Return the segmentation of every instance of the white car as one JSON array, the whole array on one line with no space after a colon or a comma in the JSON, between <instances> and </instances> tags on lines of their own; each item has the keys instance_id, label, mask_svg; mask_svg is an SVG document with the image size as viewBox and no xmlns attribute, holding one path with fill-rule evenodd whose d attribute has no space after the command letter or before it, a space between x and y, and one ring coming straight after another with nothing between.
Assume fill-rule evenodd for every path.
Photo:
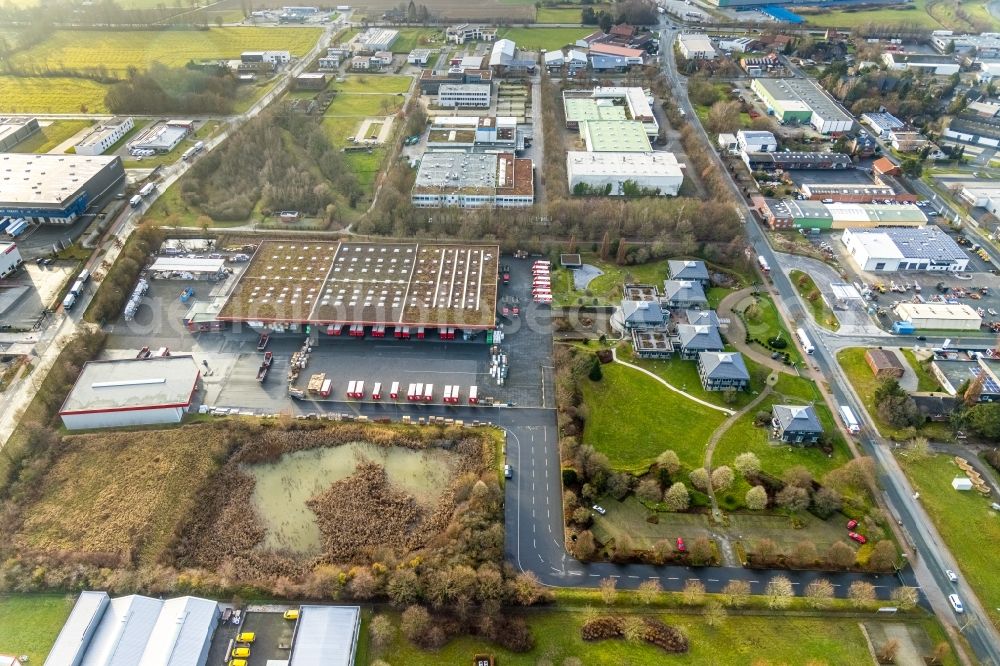
<instances>
[{"instance_id":1,"label":"white car","mask_svg":"<svg viewBox=\"0 0 1000 666\"><path fill-rule=\"evenodd\" d=\"M964 612L964 608L960 599L957 594L948 595L948 600L955 612L960 614Z\"/></svg>"},{"instance_id":2,"label":"white car","mask_svg":"<svg viewBox=\"0 0 1000 666\"><path fill-rule=\"evenodd\" d=\"M512 467L508 464L504 466L504 474L505 478L509 479L512 478Z\"/></svg>"},{"instance_id":3,"label":"white car","mask_svg":"<svg viewBox=\"0 0 1000 666\"><path fill-rule=\"evenodd\" d=\"M958 576L954 571L950 570L946 570L945 573L951 583L958 583Z\"/></svg>"},{"instance_id":4,"label":"white car","mask_svg":"<svg viewBox=\"0 0 1000 666\"><path fill-rule=\"evenodd\" d=\"M599 505L596 504L592 506L592 509L601 515L605 515L607 510Z\"/></svg>"}]
</instances>

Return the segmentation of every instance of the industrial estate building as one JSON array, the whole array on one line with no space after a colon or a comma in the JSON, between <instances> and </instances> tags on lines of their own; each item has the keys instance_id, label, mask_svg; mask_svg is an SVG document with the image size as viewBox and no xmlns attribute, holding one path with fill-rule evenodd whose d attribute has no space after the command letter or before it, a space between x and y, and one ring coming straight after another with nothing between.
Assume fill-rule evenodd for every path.
<instances>
[{"instance_id":1,"label":"industrial estate building","mask_svg":"<svg viewBox=\"0 0 1000 666\"><path fill-rule=\"evenodd\" d=\"M777 169L786 170L825 170L850 169L855 166L849 155L829 152L741 152L740 156L751 171L757 170L772 171Z\"/></svg>"},{"instance_id":2,"label":"industrial estate building","mask_svg":"<svg viewBox=\"0 0 1000 666\"><path fill-rule=\"evenodd\" d=\"M469 41L481 41L492 42L496 40L497 34L497 29L480 25L470 24L460 24L448 27L445 32L447 41L453 43L461 45Z\"/></svg>"},{"instance_id":3,"label":"industrial estate building","mask_svg":"<svg viewBox=\"0 0 1000 666\"><path fill-rule=\"evenodd\" d=\"M569 189L572 193L581 184L587 186L587 193L600 193L603 189L608 194L617 196L628 194L628 184L646 191L657 190L662 196L677 196L683 181L683 173L673 153L665 152L591 152L569 151L567 155L567 172Z\"/></svg>"},{"instance_id":4,"label":"industrial estate building","mask_svg":"<svg viewBox=\"0 0 1000 666\"><path fill-rule=\"evenodd\" d=\"M633 121L596 120L594 121L580 121L579 126L579 131L588 152L638 152L647 153L653 151L647 134L641 123Z\"/></svg>"},{"instance_id":5,"label":"industrial estate building","mask_svg":"<svg viewBox=\"0 0 1000 666\"><path fill-rule=\"evenodd\" d=\"M43 155L4 153L0 155L0 217L8 216L45 224L70 224L86 211L89 205L124 181L125 172L120 158L113 156L83 156L64 154L47 154Z\"/></svg>"},{"instance_id":6,"label":"industrial estate building","mask_svg":"<svg viewBox=\"0 0 1000 666\"><path fill-rule=\"evenodd\" d=\"M473 152L519 152L525 148L525 134L517 130L517 119L512 117L441 116L433 118L427 136L427 151L437 150Z\"/></svg>"},{"instance_id":7,"label":"industrial estate building","mask_svg":"<svg viewBox=\"0 0 1000 666\"><path fill-rule=\"evenodd\" d=\"M538 53L517 49L515 42L508 39L499 39L494 43L489 60L489 67L499 73L515 72L530 73L534 71L538 61Z\"/></svg>"},{"instance_id":8,"label":"industrial estate building","mask_svg":"<svg viewBox=\"0 0 1000 666\"><path fill-rule=\"evenodd\" d=\"M352 50L356 52L368 52L389 51L399 36L398 30L378 28L369 28L357 35L351 46Z\"/></svg>"},{"instance_id":9,"label":"industrial estate building","mask_svg":"<svg viewBox=\"0 0 1000 666\"><path fill-rule=\"evenodd\" d=\"M779 79L755 78L751 83L751 88L778 120L786 124L808 124L822 134L843 134L852 131L854 119L814 81L810 79Z\"/></svg>"},{"instance_id":10,"label":"industrial estate building","mask_svg":"<svg viewBox=\"0 0 1000 666\"><path fill-rule=\"evenodd\" d=\"M683 57L690 60L707 60L714 59L717 54L708 35L704 34L686 33L682 33L677 36L678 49Z\"/></svg>"},{"instance_id":11,"label":"industrial estate building","mask_svg":"<svg viewBox=\"0 0 1000 666\"><path fill-rule=\"evenodd\" d=\"M517 158L511 153L473 153L427 152L421 160L411 194L411 202L417 207L438 207L451 206L465 208L495 207L500 208L524 207L534 205L534 168L530 159Z\"/></svg>"},{"instance_id":12,"label":"industrial estate building","mask_svg":"<svg viewBox=\"0 0 1000 666\"><path fill-rule=\"evenodd\" d=\"M343 325L444 328L453 327L471 331L487 329L496 325L498 245L460 245L404 243L316 242L288 240L269 240L261 242L218 315L218 321L242 322L256 328L295 330L307 324L328 326Z\"/></svg>"},{"instance_id":13,"label":"industrial estate building","mask_svg":"<svg viewBox=\"0 0 1000 666\"><path fill-rule=\"evenodd\" d=\"M851 227L871 227L896 226L921 227L927 223L927 218L920 208L911 204L868 204L824 203L815 201L782 199L767 199L760 212L771 228L844 229Z\"/></svg>"},{"instance_id":14,"label":"industrial estate building","mask_svg":"<svg viewBox=\"0 0 1000 666\"><path fill-rule=\"evenodd\" d=\"M59 413L65 428L72 430L156 424L179 423L194 401L200 375L199 367L190 356L165 356L146 359L124 359L105 361L92 361L85 364L76 382L64 401Z\"/></svg>"},{"instance_id":15,"label":"industrial estate building","mask_svg":"<svg viewBox=\"0 0 1000 666\"><path fill-rule=\"evenodd\" d=\"M244 63L266 63L275 67L288 63L291 58L289 51L248 51L241 53L240 60Z\"/></svg>"},{"instance_id":16,"label":"industrial estate building","mask_svg":"<svg viewBox=\"0 0 1000 666\"><path fill-rule=\"evenodd\" d=\"M437 97L437 105L444 108L489 108L491 101L491 84L444 84L439 87Z\"/></svg>"},{"instance_id":17,"label":"industrial estate building","mask_svg":"<svg viewBox=\"0 0 1000 666\"><path fill-rule=\"evenodd\" d=\"M862 271L889 272L915 270L960 272L967 270L969 258L957 243L936 225L915 228L887 228L876 231L862 231L846 229L842 236L842 240Z\"/></svg>"},{"instance_id":18,"label":"industrial estate building","mask_svg":"<svg viewBox=\"0 0 1000 666\"><path fill-rule=\"evenodd\" d=\"M905 123L891 114L884 112L869 112L861 115L861 122L867 125L874 131L876 135L882 138L888 138L889 134L892 130L901 129L905 127Z\"/></svg>"},{"instance_id":19,"label":"industrial estate building","mask_svg":"<svg viewBox=\"0 0 1000 666\"><path fill-rule=\"evenodd\" d=\"M134 121L132 117L115 118L101 123L74 146L75 153L79 155L101 155L117 142L124 138L126 134L134 128Z\"/></svg>"},{"instance_id":20,"label":"industrial estate building","mask_svg":"<svg viewBox=\"0 0 1000 666\"><path fill-rule=\"evenodd\" d=\"M1000 211L1000 187L996 187L989 184L993 181L984 181L981 183L972 183L964 185L960 191L958 197L973 206L980 207L995 215Z\"/></svg>"},{"instance_id":21,"label":"industrial estate building","mask_svg":"<svg viewBox=\"0 0 1000 666\"><path fill-rule=\"evenodd\" d=\"M153 124L129 142L129 151L133 153L140 151L149 151L162 154L168 153L190 134L194 132L195 121L190 120L170 120Z\"/></svg>"},{"instance_id":22,"label":"industrial estate building","mask_svg":"<svg viewBox=\"0 0 1000 666\"><path fill-rule=\"evenodd\" d=\"M164 600L138 595L131 595L112 599L106 592L84 591L80 595L46 659L45 666L86 666L111 663L117 666L204 666L220 615L217 602L192 596Z\"/></svg>"},{"instance_id":23,"label":"industrial estate building","mask_svg":"<svg viewBox=\"0 0 1000 666\"><path fill-rule=\"evenodd\" d=\"M777 140L773 133L766 131L760 131L740 130L735 135L737 148L744 152L752 153L769 152L776 152L778 145Z\"/></svg>"},{"instance_id":24,"label":"industrial estate building","mask_svg":"<svg viewBox=\"0 0 1000 666\"><path fill-rule=\"evenodd\" d=\"M1 117L0 120L0 152L6 152L12 149L19 143L41 129L36 118Z\"/></svg>"},{"instance_id":25,"label":"industrial estate building","mask_svg":"<svg viewBox=\"0 0 1000 666\"><path fill-rule=\"evenodd\" d=\"M336 606L302 605L299 609L299 616L296 622L291 648L287 662L282 661L282 666L354 666L360 627L360 606Z\"/></svg>"},{"instance_id":26,"label":"industrial estate building","mask_svg":"<svg viewBox=\"0 0 1000 666\"><path fill-rule=\"evenodd\" d=\"M959 330L979 330L982 324L982 318L971 306L964 304L922 303L908 303L904 302L895 306L894 311L899 320L909 322L916 329Z\"/></svg>"},{"instance_id":27,"label":"industrial estate building","mask_svg":"<svg viewBox=\"0 0 1000 666\"><path fill-rule=\"evenodd\" d=\"M952 117L943 133L944 137L957 141L992 147L1000 147L1000 119L993 117L987 117L974 113L963 111Z\"/></svg>"},{"instance_id":28,"label":"industrial estate building","mask_svg":"<svg viewBox=\"0 0 1000 666\"><path fill-rule=\"evenodd\" d=\"M323 90L327 84L327 75L323 73L313 72L305 72L296 76L293 83L296 90Z\"/></svg>"},{"instance_id":29,"label":"industrial estate building","mask_svg":"<svg viewBox=\"0 0 1000 666\"><path fill-rule=\"evenodd\" d=\"M906 70L914 70L947 77L960 71L960 65L953 57L912 53L888 52L882 54L882 62L891 70L901 71Z\"/></svg>"},{"instance_id":30,"label":"industrial estate building","mask_svg":"<svg viewBox=\"0 0 1000 666\"><path fill-rule=\"evenodd\" d=\"M568 90L563 92L563 104L567 127L573 129L578 128L583 121L596 121L627 120L641 123L648 137L656 137L660 129L652 109L651 96L644 89L637 87L597 87L591 90Z\"/></svg>"},{"instance_id":31,"label":"industrial estate building","mask_svg":"<svg viewBox=\"0 0 1000 666\"><path fill-rule=\"evenodd\" d=\"M836 202L851 203L871 203L888 200L909 203L913 203L918 200L918 196L904 192L898 194L892 186L873 183L863 185L847 183L842 184L834 183L802 183L799 188L802 195L811 200L823 200L830 199Z\"/></svg>"},{"instance_id":32,"label":"industrial estate building","mask_svg":"<svg viewBox=\"0 0 1000 666\"><path fill-rule=\"evenodd\" d=\"M23 264L23 260L15 243L4 241L0 241L0 279L4 278L13 273Z\"/></svg>"}]
</instances>

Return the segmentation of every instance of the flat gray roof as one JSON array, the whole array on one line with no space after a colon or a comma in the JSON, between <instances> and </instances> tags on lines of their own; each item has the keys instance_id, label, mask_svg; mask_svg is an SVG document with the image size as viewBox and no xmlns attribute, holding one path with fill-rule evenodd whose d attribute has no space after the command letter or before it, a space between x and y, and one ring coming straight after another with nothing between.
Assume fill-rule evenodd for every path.
<instances>
[{"instance_id":1,"label":"flat gray roof","mask_svg":"<svg viewBox=\"0 0 1000 666\"><path fill-rule=\"evenodd\" d=\"M112 163L119 160L116 156L89 156L66 154L36 154L0 153L0 203L51 205L62 205L77 194L87 183Z\"/></svg>"},{"instance_id":2,"label":"flat gray roof","mask_svg":"<svg viewBox=\"0 0 1000 666\"><path fill-rule=\"evenodd\" d=\"M94 361L86 363L60 410L60 414L96 411L120 411L129 409L154 408L168 406L187 406L199 375L199 369L191 356L171 356L161 358Z\"/></svg>"},{"instance_id":3,"label":"flat gray roof","mask_svg":"<svg viewBox=\"0 0 1000 666\"><path fill-rule=\"evenodd\" d=\"M496 154L484 153L431 152L423 154L413 188L434 187L455 190L468 188L476 190L491 191L496 190L498 160Z\"/></svg>"},{"instance_id":4,"label":"flat gray roof","mask_svg":"<svg viewBox=\"0 0 1000 666\"><path fill-rule=\"evenodd\" d=\"M773 97L777 100L799 101L804 103L815 113L827 120L854 120L851 116L837 105L816 82L810 79L774 79L760 78L755 80Z\"/></svg>"},{"instance_id":5,"label":"flat gray roof","mask_svg":"<svg viewBox=\"0 0 1000 666\"><path fill-rule=\"evenodd\" d=\"M104 591L83 591L78 598L68 618L62 628L45 661L45 666L64 666L68 664L76 664L96 629L106 608L110 603L110 596Z\"/></svg>"},{"instance_id":6,"label":"flat gray roof","mask_svg":"<svg viewBox=\"0 0 1000 666\"><path fill-rule=\"evenodd\" d=\"M287 666L353 666L360 623L360 606L332 606L302 605L300 609Z\"/></svg>"},{"instance_id":7,"label":"flat gray roof","mask_svg":"<svg viewBox=\"0 0 1000 666\"><path fill-rule=\"evenodd\" d=\"M862 237L870 237L874 239L884 237L898 248L903 257L908 258L939 260L955 260L968 259L968 256L952 238L938 227L930 225L925 227L911 228L896 228L890 227L871 232L859 231L851 233Z\"/></svg>"}]
</instances>

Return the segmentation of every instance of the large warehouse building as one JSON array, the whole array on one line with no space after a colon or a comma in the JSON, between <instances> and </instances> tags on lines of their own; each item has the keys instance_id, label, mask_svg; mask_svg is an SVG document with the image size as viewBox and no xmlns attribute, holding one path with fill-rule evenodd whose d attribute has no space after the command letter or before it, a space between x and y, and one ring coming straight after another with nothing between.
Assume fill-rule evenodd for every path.
<instances>
[{"instance_id":1,"label":"large warehouse building","mask_svg":"<svg viewBox=\"0 0 1000 666\"><path fill-rule=\"evenodd\" d=\"M531 159L516 158L513 153L482 153L428 152L422 157L411 194L411 202L418 207L503 208L526 207L534 204L534 168Z\"/></svg>"},{"instance_id":2,"label":"large warehouse building","mask_svg":"<svg viewBox=\"0 0 1000 666\"><path fill-rule=\"evenodd\" d=\"M894 312L901 321L908 321L917 329L956 330L979 330L982 323L982 318L971 306L964 304L920 303L900 303L894 308Z\"/></svg>"},{"instance_id":3,"label":"large warehouse building","mask_svg":"<svg viewBox=\"0 0 1000 666\"><path fill-rule=\"evenodd\" d=\"M854 124L853 117L837 104L817 83L810 79L777 79L755 78L750 87L782 123L807 123L822 134L843 134L851 131Z\"/></svg>"},{"instance_id":4,"label":"large warehouse building","mask_svg":"<svg viewBox=\"0 0 1000 666\"><path fill-rule=\"evenodd\" d=\"M76 382L64 402L59 413L65 427L72 430L155 424L179 423L193 403L200 376L199 368L191 356L168 356L145 359L124 359L105 361L92 361L85 364Z\"/></svg>"},{"instance_id":5,"label":"large warehouse building","mask_svg":"<svg viewBox=\"0 0 1000 666\"><path fill-rule=\"evenodd\" d=\"M969 258L957 243L936 225L917 228L887 228L876 231L861 231L846 229L842 236L844 243L861 270L890 272L908 270L945 271L955 272L967 270Z\"/></svg>"},{"instance_id":6,"label":"large warehouse building","mask_svg":"<svg viewBox=\"0 0 1000 666\"><path fill-rule=\"evenodd\" d=\"M920 208L913 204L879 204L825 203L807 200L777 199L766 199L760 213L772 229L791 228L814 229L845 229L853 227L921 227L927 224L927 218Z\"/></svg>"},{"instance_id":7,"label":"large warehouse building","mask_svg":"<svg viewBox=\"0 0 1000 666\"><path fill-rule=\"evenodd\" d=\"M46 659L45 666L205 666L212 638L220 617L216 601L190 596L165 600L136 595L111 599L106 592L84 591L80 595Z\"/></svg>"},{"instance_id":8,"label":"large warehouse building","mask_svg":"<svg viewBox=\"0 0 1000 666\"><path fill-rule=\"evenodd\" d=\"M1 153L0 158L0 217L8 216L45 224L70 224L86 211L91 203L124 181L125 173L121 160L115 156L81 156L65 154L33 154Z\"/></svg>"},{"instance_id":9,"label":"large warehouse building","mask_svg":"<svg viewBox=\"0 0 1000 666\"><path fill-rule=\"evenodd\" d=\"M261 242L216 319L222 321L243 322L253 327L275 330L292 329L309 324L327 327L331 335L335 325L387 326L398 330L404 327L449 328L476 331L495 326L499 251L498 245L450 245L430 243L364 243L269 240ZM398 331L383 331L386 338Z\"/></svg>"},{"instance_id":10,"label":"large warehouse building","mask_svg":"<svg viewBox=\"0 0 1000 666\"><path fill-rule=\"evenodd\" d=\"M289 666L354 666L360 625L360 606L334 606L304 605L299 608L299 617L296 624L288 660L283 663Z\"/></svg>"},{"instance_id":11,"label":"large warehouse building","mask_svg":"<svg viewBox=\"0 0 1000 666\"><path fill-rule=\"evenodd\" d=\"M652 148L645 130L642 124L636 121L600 120L592 120L579 122L579 132L588 152L651 152Z\"/></svg>"},{"instance_id":12,"label":"large warehouse building","mask_svg":"<svg viewBox=\"0 0 1000 666\"><path fill-rule=\"evenodd\" d=\"M567 128L576 129L581 121L606 120L629 120L642 123L647 135L652 138L658 136L659 126L652 109L651 96L644 89L637 87L627 87L605 86L587 90L567 90L563 92L563 103Z\"/></svg>"},{"instance_id":13,"label":"large warehouse building","mask_svg":"<svg viewBox=\"0 0 1000 666\"><path fill-rule=\"evenodd\" d=\"M5 152L11 150L19 143L41 129L36 118L30 118L4 117L0 119L0 152Z\"/></svg>"},{"instance_id":14,"label":"large warehouse building","mask_svg":"<svg viewBox=\"0 0 1000 666\"><path fill-rule=\"evenodd\" d=\"M606 193L617 196L629 194L628 189L633 185L644 190L659 190L660 195L676 197L683 182L683 173L673 153L665 152L636 153L630 152L592 152L568 151L567 156L567 171L569 190L573 193L579 185L586 186L586 193Z\"/></svg>"}]
</instances>

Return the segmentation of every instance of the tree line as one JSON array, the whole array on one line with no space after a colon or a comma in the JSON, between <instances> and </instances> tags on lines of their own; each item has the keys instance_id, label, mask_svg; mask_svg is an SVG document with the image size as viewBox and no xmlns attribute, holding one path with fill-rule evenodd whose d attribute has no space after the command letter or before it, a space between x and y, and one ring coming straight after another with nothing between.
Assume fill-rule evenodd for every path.
<instances>
[{"instance_id":1,"label":"tree line","mask_svg":"<svg viewBox=\"0 0 1000 666\"><path fill-rule=\"evenodd\" d=\"M141 71L136 68L130 68L125 79L112 85L105 97L105 104L111 113L132 114L232 114L238 84L231 72L219 69L207 70L188 68L170 68L158 63L153 63L149 70Z\"/></svg>"}]
</instances>

